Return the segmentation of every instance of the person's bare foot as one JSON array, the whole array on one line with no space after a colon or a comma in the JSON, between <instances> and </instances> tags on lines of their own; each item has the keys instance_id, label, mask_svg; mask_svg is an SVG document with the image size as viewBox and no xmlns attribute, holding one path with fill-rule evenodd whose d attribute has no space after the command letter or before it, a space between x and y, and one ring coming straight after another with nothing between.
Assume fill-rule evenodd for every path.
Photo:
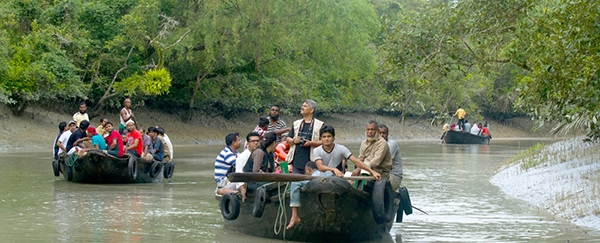
<instances>
[{"instance_id":1,"label":"person's bare foot","mask_svg":"<svg viewBox=\"0 0 600 243\"><path fill-rule=\"evenodd\" d=\"M240 194L242 203L244 203L246 198L246 184L245 184L241 186L240 185L239 190Z\"/></svg>"},{"instance_id":2,"label":"person's bare foot","mask_svg":"<svg viewBox=\"0 0 600 243\"><path fill-rule=\"evenodd\" d=\"M287 230L288 228L288 230L292 228L297 224L301 222L301 219L298 217L292 217L290 220L290 222L286 228Z\"/></svg>"}]
</instances>

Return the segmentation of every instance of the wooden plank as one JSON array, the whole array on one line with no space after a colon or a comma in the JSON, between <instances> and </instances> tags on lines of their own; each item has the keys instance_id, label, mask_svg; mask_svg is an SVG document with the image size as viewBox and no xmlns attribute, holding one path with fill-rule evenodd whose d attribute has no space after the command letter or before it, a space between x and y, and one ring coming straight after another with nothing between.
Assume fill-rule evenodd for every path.
<instances>
[{"instance_id":1,"label":"wooden plank","mask_svg":"<svg viewBox=\"0 0 600 243\"><path fill-rule=\"evenodd\" d=\"M316 178L322 178L319 176L314 176L298 174L290 174L268 173L230 173L228 176L229 181L234 182L292 182L297 181L310 180ZM375 180L374 176L347 176L342 179L353 180Z\"/></svg>"}]
</instances>

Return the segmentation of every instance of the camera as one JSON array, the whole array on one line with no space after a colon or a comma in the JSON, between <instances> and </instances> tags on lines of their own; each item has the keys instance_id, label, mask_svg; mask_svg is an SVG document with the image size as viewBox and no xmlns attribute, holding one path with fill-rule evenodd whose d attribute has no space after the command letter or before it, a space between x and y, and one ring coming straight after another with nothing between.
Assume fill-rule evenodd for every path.
<instances>
[{"instance_id":1,"label":"camera","mask_svg":"<svg viewBox=\"0 0 600 243\"><path fill-rule=\"evenodd\" d=\"M298 144L300 146L304 146L304 145L306 141L303 137L300 137L300 140Z\"/></svg>"}]
</instances>

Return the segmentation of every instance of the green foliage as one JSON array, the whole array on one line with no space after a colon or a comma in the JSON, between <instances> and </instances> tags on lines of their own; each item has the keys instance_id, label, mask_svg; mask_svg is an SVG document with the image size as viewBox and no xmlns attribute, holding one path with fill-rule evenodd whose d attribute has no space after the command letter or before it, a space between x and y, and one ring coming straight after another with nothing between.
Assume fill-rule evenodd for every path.
<instances>
[{"instance_id":1,"label":"green foliage","mask_svg":"<svg viewBox=\"0 0 600 243\"><path fill-rule=\"evenodd\" d=\"M527 13L532 17L518 24L516 33L517 37L509 47L508 51L513 58L527 64L531 72L520 79L518 105L529 112L543 124L557 121L561 122L555 131L561 128L586 128L592 138L597 138L600 133L597 121L600 117L600 96L598 92L600 88L599 76L600 64L600 30L597 23L600 18L600 4L596 1L564 1L554 0L541 3ZM576 126L565 125L571 123Z\"/></svg>"},{"instance_id":2,"label":"green foliage","mask_svg":"<svg viewBox=\"0 0 600 243\"><path fill-rule=\"evenodd\" d=\"M114 85L114 90L127 96L132 96L138 93L150 96L165 94L169 89L172 80L168 71L162 67L158 69L152 69L147 71L143 71L142 74L134 74L129 77L122 80Z\"/></svg>"},{"instance_id":3,"label":"green foliage","mask_svg":"<svg viewBox=\"0 0 600 243\"><path fill-rule=\"evenodd\" d=\"M517 0L495 1L472 0L450 1L445 0L315 1L258 1L105 0L93 1L71 0L8 0L0 3L0 102L10 105L17 114L34 102L87 100L95 111L118 106L123 96L128 96L140 103L146 102L174 113L181 109L194 109L230 116L246 111L256 112L273 103L292 110L307 98L317 100L320 112L389 111L403 115L432 118L432 124L444 119L460 105L466 109L470 118L481 119L483 115L500 119L528 112L543 123L558 122L555 132L585 127L592 138L600 137L599 117L600 35L597 21L600 16L600 4L594 1L538 0Z\"/></svg>"},{"instance_id":4,"label":"green foliage","mask_svg":"<svg viewBox=\"0 0 600 243\"><path fill-rule=\"evenodd\" d=\"M364 1L337 2L333 1L294 1L290 2L256 1L215 1L191 2L185 7L182 25L191 27L190 38L185 40L171 52L173 58L167 65L175 70L191 71L180 66L198 67L192 69L194 76L175 74L173 76L185 76L189 79L183 82L195 82L191 90L192 94L183 97L189 98L189 106L204 109L211 109L218 103L219 109L245 111L253 111L272 103L296 105L306 98L322 100L323 107L334 109L341 101L341 92L356 92L351 87L371 77L375 69L375 57L372 49L367 47L377 28L376 17L371 7ZM265 97L262 93L269 90L274 90L273 94L286 94L285 98L278 95L268 96L265 101L258 97ZM213 98L222 96L236 97L229 102ZM233 87L243 89L244 95L238 97L238 92L230 92ZM360 91L347 97L358 97L363 96ZM249 81L242 86L237 80L245 80ZM350 101L344 101L350 106L357 106ZM189 86L180 86L186 90ZM265 103L256 104L257 100ZM348 100L354 99L343 97Z\"/></svg>"}]
</instances>

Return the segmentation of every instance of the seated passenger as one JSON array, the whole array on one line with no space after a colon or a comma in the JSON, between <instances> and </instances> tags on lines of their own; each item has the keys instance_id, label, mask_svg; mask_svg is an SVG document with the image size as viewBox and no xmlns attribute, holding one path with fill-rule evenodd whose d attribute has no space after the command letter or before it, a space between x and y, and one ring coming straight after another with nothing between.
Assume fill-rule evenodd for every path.
<instances>
[{"instance_id":1,"label":"seated passenger","mask_svg":"<svg viewBox=\"0 0 600 243\"><path fill-rule=\"evenodd\" d=\"M107 149L108 150L104 151L110 155L117 157L122 157L124 152L124 149L122 137L117 130L114 130L114 125L110 122L106 122L105 126L105 130L108 135L104 138L107 144Z\"/></svg>"},{"instance_id":2,"label":"seated passenger","mask_svg":"<svg viewBox=\"0 0 600 243\"><path fill-rule=\"evenodd\" d=\"M475 135L479 135L480 131L480 129L478 125L476 124L474 124L471 129L470 132L471 134Z\"/></svg>"},{"instance_id":3,"label":"seated passenger","mask_svg":"<svg viewBox=\"0 0 600 243\"><path fill-rule=\"evenodd\" d=\"M389 147L386 140L379 135L378 124L376 121L372 120L367 123L365 131L366 139L361 144L358 159L362 161L372 169L380 174L382 178L385 178L389 180L390 176L389 174L392 169L393 164ZM353 171L353 176L357 176L363 173L368 173L368 171L357 168Z\"/></svg>"},{"instance_id":4,"label":"seated passenger","mask_svg":"<svg viewBox=\"0 0 600 243\"><path fill-rule=\"evenodd\" d=\"M67 142L66 148L67 154L71 154L86 148L84 144L83 143L83 138L87 138L87 129L90 123L86 120L82 120L80 124L79 128L74 131L69 138Z\"/></svg>"},{"instance_id":5,"label":"seated passenger","mask_svg":"<svg viewBox=\"0 0 600 243\"><path fill-rule=\"evenodd\" d=\"M143 152L142 150L143 148L143 144L142 137L139 131L136 130L136 126L134 121L133 120L129 120L126 124L127 124L127 132L128 130L127 139L127 145L126 149L127 153L128 153L138 158L140 158Z\"/></svg>"},{"instance_id":6,"label":"seated passenger","mask_svg":"<svg viewBox=\"0 0 600 243\"><path fill-rule=\"evenodd\" d=\"M88 137L91 137L91 141L92 147L93 148L101 150L106 150L107 146L103 136L97 133L97 129L93 129L95 128L91 126L89 127L88 128L87 133Z\"/></svg>"},{"instance_id":7,"label":"seated passenger","mask_svg":"<svg viewBox=\"0 0 600 243\"><path fill-rule=\"evenodd\" d=\"M259 123L258 124L253 131L258 133L261 139L262 139L267 132L268 132L268 128L269 122L268 118L264 117L260 117L259 119Z\"/></svg>"},{"instance_id":8,"label":"seated passenger","mask_svg":"<svg viewBox=\"0 0 600 243\"><path fill-rule=\"evenodd\" d=\"M249 158L253 151L257 149L260 145L261 140L259 134L255 132L250 132L246 137L246 145L247 149L246 149L241 153L237 156L235 164L235 173L243 173L244 166L245 166ZM238 190L239 190L242 197L242 201L245 201L246 189L245 183L239 182L235 184Z\"/></svg>"},{"instance_id":9,"label":"seated passenger","mask_svg":"<svg viewBox=\"0 0 600 243\"><path fill-rule=\"evenodd\" d=\"M479 126L482 126L481 131L481 135L485 137L489 137L491 139L492 137L490 132L489 131L488 127L484 126L483 127L481 123L479 123Z\"/></svg>"},{"instance_id":10,"label":"seated passenger","mask_svg":"<svg viewBox=\"0 0 600 243\"><path fill-rule=\"evenodd\" d=\"M303 180L305 181L292 182L290 192L290 206L292 210L292 215L289 223L286 229L290 229L301 221L299 215L298 210L301 205L300 200L300 188L305 186L310 180ZM316 163L312 161L308 161L305 166L304 170L306 175L318 176L325 175L325 173L321 173L317 168ZM332 175L331 172L327 172L327 174Z\"/></svg>"},{"instance_id":11,"label":"seated passenger","mask_svg":"<svg viewBox=\"0 0 600 243\"><path fill-rule=\"evenodd\" d=\"M224 149L219 153L215 160L214 167L214 176L217 187L215 193L220 195L224 195L227 193L236 193L236 184L230 183L226 175L231 171L232 168L235 169L235 164L238 154L237 150L240 148L241 144L239 137L239 133L235 132L233 133L229 133L225 138L226 145Z\"/></svg>"},{"instance_id":12,"label":"seated passenger","mask_svg":"<svg viewBox=\"0 0 600 243\"><path fill-rule=\"evenodd\" d=\"M273 132L268 132L264 137L261 142L260 147L255 150L251 153L250 157L247 162L243 169L243 172L262 172L271 173L275 171L275 166L273 154L275 150L277 143L277 135ZM248 190L254 190L264 183L248 182Z\"/></svg>"},{"instance_id":13,"label":"seated passenger","mask_svg":"<svg viewBox=\"0 0 600 243\"><path fill-rule=\"evenodd\" d=\"M471 125L468 120L465 120L464 128L464 132L470 132L471 126Z\"/></svg>"},{"instance_id":14,"label":"seated passenger","mask_svg":"<svg viewBox=\"0 0 600 243\"><path fill-rule=\"evenodd\" d=\"M151 150L147 153L151 156L151 160L162 162L164 157L164 147L162 142L158 137L158 133L156 128L154 127L149 127L148 130L148 136L150 137L152 145L150 146Z\"/></svg>"},{"instance_id":15,"label":"seated passenger","mask_svg":"<svg viewBox=\"0 0 600 243\"><path fill-rule=\"evenodd\" d=\"M152 152L151 154L152 148L152 141L149 135L146 133L144 128L140 127L139 129L138 127L138 133L139 131L142 137L142 151L141 158L145 159L147 161L153 161Z\"/></svg>"},{"instance_id":16,"label":"seated passenger","mask_svg":"<svg viewBox=\"0 0 600 243\"><path fill-rule=\"evenodd\" d=\"M67 143L71 135L77 128L76 122L72 120L68 123L66 131L62 133L60 137L56 143L57 146L59 147L58 154L59 155L68 151L66 148Z\"/></svg>"},{"instance_id":17,"label":"seated passenger","mask_svg":"<svg viewBox=\"0 0 600 243\"><path fill-rule=\"evenodd\" d=\"M343 177L345 171L343 161L351 160L356 166L368 172L377 179L381 178L380 174L372 169L357 158L343 145L334 143L335 139L335 130L332 125L324 124L320 130L320 138L323 143L322 145L314 149L313 153L317 167L322 172L330 171L338 177Z\"/></svg>"},{"instance_id":18,"label":"seated passenger","mask_svg":"<svg viewBox=\"0 0 600 243\"><path fill-rule=\"evenodd\" d=\"M169 138L165 133L165 129L157 125L155 127L158 134L158 138L163 142L164 152L165 152L163 160L165 162L171 162L173 157L173 146Z\"/></svg>"}]
</instances>

